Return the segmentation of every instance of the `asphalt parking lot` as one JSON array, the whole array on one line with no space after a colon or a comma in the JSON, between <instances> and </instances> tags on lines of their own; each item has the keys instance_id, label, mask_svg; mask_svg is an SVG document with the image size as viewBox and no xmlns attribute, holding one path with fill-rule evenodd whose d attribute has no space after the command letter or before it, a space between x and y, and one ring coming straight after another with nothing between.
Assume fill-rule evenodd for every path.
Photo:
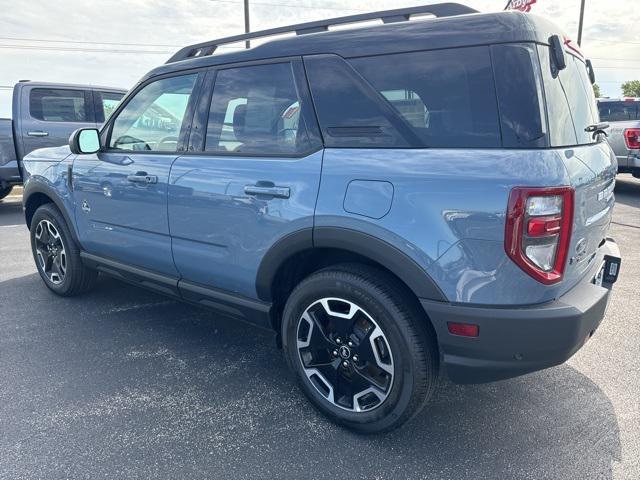
<instances>
[{"instance_id":1,"label":"asphalt parking lot","mask_svg":"<svg viewBox=\"0 0 640 480\"><path fill-rule=\"evenodd\" d=\"M75 299L59 299L45 288L35 270L18 197L0 202L0 478L243 478L495 479L640 479L640 182L624 174L618 177L617 204L610 234L618 241L623 257L622 271L606 318L592 340L565 365L509 381L473 386L460 386L445 382L424 412L406 427L386 435L367 437L356 435L330 424L310 406L294 384L270 335L201 309L178 303L104 277L95 292Z\"/></svg>"}]
</instances>

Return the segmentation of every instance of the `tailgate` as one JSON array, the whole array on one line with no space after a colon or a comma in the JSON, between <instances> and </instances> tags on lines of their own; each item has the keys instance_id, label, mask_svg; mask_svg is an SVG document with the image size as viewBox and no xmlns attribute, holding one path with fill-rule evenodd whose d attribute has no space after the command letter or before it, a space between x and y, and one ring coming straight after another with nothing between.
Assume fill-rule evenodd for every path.
<instances>
[{"instance_id":1,"label":"tailgate","mask_svg":"<svg viewBox=\"0 0 640 480\"><path fill-rule=\"evenodd\" d=\"M565 273L565 291L574 286L588 272L599 257L598 252L604 242L609 226L615 201L614 197L615 177L617 170L617 163L614 154L607 142L602 142L595 144L573 148L570 156L566 150L563 156L569 175L571 184L575 190L574 218L572 238Z\"/></svg>"}]
</instances>

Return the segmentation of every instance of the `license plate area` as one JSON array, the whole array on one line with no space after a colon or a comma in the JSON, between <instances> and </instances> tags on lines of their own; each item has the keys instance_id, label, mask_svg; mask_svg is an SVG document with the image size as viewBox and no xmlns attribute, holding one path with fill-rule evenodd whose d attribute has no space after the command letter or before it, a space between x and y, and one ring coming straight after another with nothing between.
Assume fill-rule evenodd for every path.
<instances>
[{"instance_id":1,"label":"license plate area","mask_svg":"<svg viewBox=\"0 0 640 480\"><path fill-rule=\"evenodd\" d=\"M593 281L594 284L600 286L606 285L607 286L611 285L617 281L620 269L621 259L610 255L605 255L603 260Z\"/></svg>"}]
</instances>

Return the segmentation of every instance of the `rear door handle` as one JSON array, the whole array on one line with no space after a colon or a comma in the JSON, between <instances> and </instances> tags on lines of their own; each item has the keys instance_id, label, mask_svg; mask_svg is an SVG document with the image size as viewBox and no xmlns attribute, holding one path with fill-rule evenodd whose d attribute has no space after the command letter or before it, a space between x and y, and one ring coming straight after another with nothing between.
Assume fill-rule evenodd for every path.
<instances>
[{"instance_id":1,"label":"rear door handle","mask_svg":"<svg viewBox=\"0 0 640 480\"><path fill-rule=\"evenodd\" d=\"M45 137L49 135L49 133L44 131L30 131L26 133L28 136L37 137Z\"/></svg>"},{"instance_id":2,"label":"rear door handle","mask_svg":"<svg viewBox=\"0 0 640 480\"><path fill-rule=\"evenodd\" d=\"M276 198L282 198L286 199L290 197L290 188L288 187L267 186L257 185L248 185L243 188L246 195L261 195L268 196Z\"/></svg>"},{"instance_id":3,"label":"rear door handle","mask_svg":"<svg viewBox=\"0 0 640 480\"><path fill-rule=\"evenodd\" d=\"M143 184L156 184L158 181L158 177L154 175L148 175L144 172L139 172L134 175L128 175L127 178L128 182Z\"/></svg>"}]
</instances>

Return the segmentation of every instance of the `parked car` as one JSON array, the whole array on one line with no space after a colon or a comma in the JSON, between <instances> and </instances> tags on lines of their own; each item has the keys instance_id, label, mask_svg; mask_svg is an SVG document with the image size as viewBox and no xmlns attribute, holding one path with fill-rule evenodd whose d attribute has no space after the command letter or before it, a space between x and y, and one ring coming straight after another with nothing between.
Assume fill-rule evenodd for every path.
<instances>
[{"instance_id":1,"label":"parked car","mask_svg":"<svg viewBox=\"0 0 640 480\"><path fill-rule=\"evenodd\" d=\"M0 119L0 199L6 197L14 186L22 183L19 165L25 155L38 148L67 145L70 134L79 127L100 127L127 91L119 89L93 86L22 81L13 86L12 119Z\"/></svg>"},{"instance_id":2,"label":"parked car","mask_svg":"<svg viewBox=\"0 0 640 480\"><path fill-rule=\"evenodd\" d=\"M609 123L610 127L607 131L609 138L609 142L617 157L618 173L629 173L640 179L640 98L627 97L622 99L604 98L598 98L598 107L601 121Z\"/></svg>"},{"instance_id":3,"label":"parked car","mask_svg":"<svg viewBox=\"0 0 640 480\"><path fill-rule=\"evenodd\" d=\"M76 295L95 286L98 271L274 330L303 392L320 411L339 423L362 432L379 432L397 427L418 413L431 395L442 368L455 382L476 383L508 378L560 364L569 358L594 334L604 315L620 264L619 248L607 234L614 203L616 158L604 138L584 59L551 22L517 12L482 14L462 5L448 3L345 17L237 36L186 47L140 80L100 131L82 128L72 135L68 149L41 150L26 157L24 206L34 258L45 285L60 296ZM297 35L233 53L213 54L219 45L289 32ZM328 30L328 26L381 19L383 25ZM95 188L108 180L110 189Z\"/></svg>"}]
</instances>

